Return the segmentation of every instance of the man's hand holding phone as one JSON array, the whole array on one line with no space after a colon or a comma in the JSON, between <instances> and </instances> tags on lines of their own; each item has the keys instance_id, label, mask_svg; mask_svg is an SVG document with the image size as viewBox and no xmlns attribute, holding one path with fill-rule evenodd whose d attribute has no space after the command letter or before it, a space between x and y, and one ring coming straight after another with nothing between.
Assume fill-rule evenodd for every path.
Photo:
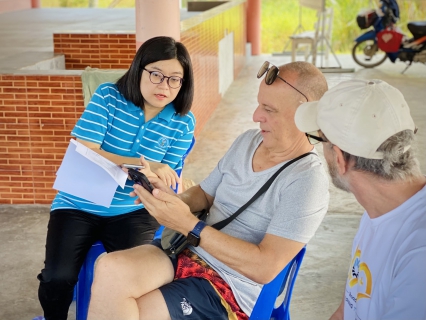
<instances>
[{"instance_id":1,"label":"man's hand holding phone","mask_svg":"<svg viewBox=\"0 0 426 320\"><path fill-rule=\"evenodd\" d=\"M147 177L143 173L132 168L129 168L128 170L128 174L130 177L134 182L135 183L142 186L143 187L148 191L149 191L151 194L154 189L154 187L150 182Z\"/></svg>"},{"instance_id":2,"label":"man's hand holding phone","mask_svg":"<svg viewBox=\"0 0 426 320\"><path fill-rule=\"evenodd\" d=\"M176 189L178 183L181 183L181 180L175 171L171 167L166 164L154 162L148 162L142 155L140 158L140 165L128 164L122 164L121 167L125 170L131 168L144 173L148 177L156 177L160 178L163 182L174 189Z\"/></svg>"},{"instance_id":3,"label":"man's hand holding phone","mask_svg":"<svg viewBox=\"0 0 426 320\"><path fill-rule=\"evenodd\" d=\"M158 189L165 193L169 194L173 196L177 197L176 192L175 194L171 188L166 185L165 185L163 181L157 177L149 177L148 179L151 185L154 189ZM131 197L135 197L139 195L134 191L133 191L129 193ZM142 202L140 198L139 197L134 201L136 205ZM146 190L152 194L152 191L150 191L144 187Z\"/></svg>"},{"instance_id":4,"label":"man's hand holding phone","mask_svg":"<svg viewBox=\"0 0 426 320\"><path fill-rule=\"evenodd\" d=\"M155 188L152 193L147 192L144 188L136 184L134 186L134 190L131 194L138 196L138 199L134 203L138 203L142 202L150 215L154 217L160 224L178 231L182 233L187 232L187 227L190 223L191 227L190 230L192 230L198 220L191 212L189 206L185 203L159 178L154 177L149 179L151 183Z\"/></svg>"}]
</instances>

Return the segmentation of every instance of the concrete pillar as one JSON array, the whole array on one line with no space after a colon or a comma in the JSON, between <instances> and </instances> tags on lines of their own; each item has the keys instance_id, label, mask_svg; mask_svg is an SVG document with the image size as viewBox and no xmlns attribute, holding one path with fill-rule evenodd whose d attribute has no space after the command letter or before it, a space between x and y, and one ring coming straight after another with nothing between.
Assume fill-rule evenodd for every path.
<instances>
[{"instance_id":1,"label":"concrete pillar","mask_svg":"<svg viewBox=\"0 0 426 320\"><path fill-rule=\"evenodd\" d=\"M259 55L261 52L261 40L260 42L261 36L261 0L248 0L247 3L247 41L251 43L251 49L253 55Z\"/></svg>"},{"instance_id":2,"label":"concrete pillar","mask_svg":"<svg viewBox=\"0 0 426 320\"><path fill-rule=\"evenodd\" d=\"M180 14L179 1L173 0L135 0L136 22L136 51L140 46L140 45L148 39L157 36L169 36L180 42Z\"/></svg>"},{"instance_id":3,"label":"concrete pillar","mask_svg":"<svg viewBox=\"0 0 426 320\"><path fill-rule=\"evenodd\" d=\"M41 8L41 0L31 0L31 8Z\"/></svg>"}]
</instances>

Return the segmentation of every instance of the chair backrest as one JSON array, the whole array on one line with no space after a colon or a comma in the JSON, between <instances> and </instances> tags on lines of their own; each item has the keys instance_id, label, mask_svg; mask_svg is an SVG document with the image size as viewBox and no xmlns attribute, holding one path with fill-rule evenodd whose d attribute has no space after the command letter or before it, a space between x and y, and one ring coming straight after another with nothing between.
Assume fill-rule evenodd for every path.
<instances>
[{"instance_id":1,"label":"chair backrest","mask_svg":"<svg viewBox=\"0 0 426 320\"><path fill-rule=\"evenodd\" d=\"M176 169L176 174L177 172L178 176L181 176L182 168L183 170L185 160L188 155L192 150L194 146L195 142L195 137L193 137L190 145L186 152L182 157L182 165L180 169Z\"/></svg>"},{"instance_id":2,"label":"chair backrest","mask_svg":"<svg viewBox=\"0 0 426 320\"><path fill-rule=\"evenodd\" d=\"M265 320L269 319L280 320L290 320L289 310L291 297L295 281L306 250L305 246L270 283L264 285L250 316L250 320ZM280 302L278 306L276 306L276 302Z\"/></svg>"},{"instance_id":3,"label":"chair backrest","mask_svg":"<svg viewBox=\"0 0 426 320\"><path fill-rule=\"evenodd\" d=\"M101 69L88 67L81 73L83 95L84 99L84 106L86 107L95 91L99 85L106 82L110 82L114 83L125 74L128 70L114 69Z\"/></svg>"},{"instance_id":4,"label":"chair backrest","mask_svg":"<svg viewBox=\"0 0 426 320\"><path fill-rule=\"evenodd\" d=\"M332 34L333 14L333 8L326 8L322 11L318 11L317 14L317 21L315 25L315 39L316 41L320 41L322 36L328 40L330 43Z\"/></svg>"},{"instance_id":5,"label":"chair backrest","mask_svg":"<svg viewBox=\"0 0 426 320\"><path fill-rule=\"evenodd\" d=\"M308 8L313 9L317 11L323 11L325 7L325 0L299 0L299 21L298 25L296 29L292 34L293 36L304 32L305 30L302 24L302 8Z\"/></svg>"},{"instance_id":6,"label":"chair backrest","mask_svg":"<svg viewBox=\"0 0 426 320\"><path fill-rule=\"evenodd\" d=\"M324 0L299 0L300 9L304 7L316 10L317 19L313 26L315 30L309 30L309 31L294 35L295 36L302 36L303 39L309 39L314 43L321 42L322 38L326 38L330 44L331 40L332 33L333 15L333 8L326 8ZM301 13L298 14L300 15L299 20L300 20L298 30L305 30L301 26Z\"/></svg>"},{"instance_id":7,"label":"chair backrest","mask_svg":"<svg viewBox=\"0 0 426 320\"><path fill-rule=\"evenodd\" d=\"M323 10L325 7L325 0L299 0L299 6L304 7L310 8L319 11L323 11Z\"/></svg>"}]
</instances>

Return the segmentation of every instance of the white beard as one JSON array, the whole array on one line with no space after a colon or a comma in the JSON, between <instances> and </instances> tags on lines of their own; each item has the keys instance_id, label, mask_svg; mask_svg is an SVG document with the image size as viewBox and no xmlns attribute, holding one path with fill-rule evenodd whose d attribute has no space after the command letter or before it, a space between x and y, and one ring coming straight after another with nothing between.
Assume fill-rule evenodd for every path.
<instances>
[{"instance_id":1,"label":"white beard","mask_svg":"<svg viewBox=\"0 0 426 320\"><path fill-rule=\"evenodd\" d=\"M347 192L350 192L350 189L348 184L346 180L340 176L338 172L337 165L335 162L336 161L331 162L327 161L327 163L329 171L330 177L331 175L332 182L337 188Z\"/></svg>"}]
</instances>

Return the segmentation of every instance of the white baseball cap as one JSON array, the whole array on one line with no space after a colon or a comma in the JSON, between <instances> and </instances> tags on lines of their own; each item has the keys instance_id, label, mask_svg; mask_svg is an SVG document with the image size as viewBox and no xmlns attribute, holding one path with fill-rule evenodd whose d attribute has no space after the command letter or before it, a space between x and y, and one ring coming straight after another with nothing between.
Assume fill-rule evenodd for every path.
<instances>
[{"instance_id":1,"label":"white baseball cap","mask_svg":"<svg viewBox=\"0 0 426 320\"><path fill-rule=\"evenodd\" d=\"M382 143L394 134L404 130L415 130L415 125L410 113L408 105L400 91L382 80L357 80L343 81L336 86L328 90L319 101L307 102L299 106L295 115L295 124L301 132L309 132L321 130L330 142L337 146L342 150L356 156L371 159L382 159L384 154L376 151Z\"/></svg>"}]
</instances>

